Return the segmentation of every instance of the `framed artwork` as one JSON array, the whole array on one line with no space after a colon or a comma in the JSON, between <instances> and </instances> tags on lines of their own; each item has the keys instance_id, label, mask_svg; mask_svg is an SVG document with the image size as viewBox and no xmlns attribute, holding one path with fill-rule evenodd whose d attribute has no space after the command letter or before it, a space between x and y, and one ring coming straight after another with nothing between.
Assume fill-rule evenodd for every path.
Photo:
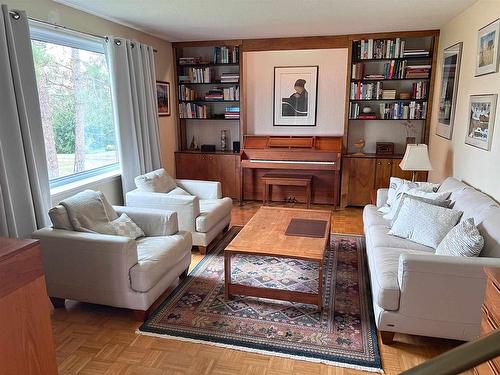
<instances>
[{"instance_id":1,"label":"framed artwork","mask_svg":"<svg viewBox=\"0 0 500 375\"><path fill-rule=\"evenodd\" d=\"M462 50L462 41L456 44L449 47L444 50L442 74L442 78L440 90L438 121L436 132L437 135L450 140L452 137L458 87Z\"/></svg>"},{"instance_id":2,"label":"framed artwork","mask_svg":"<svg viewBox=\"0 0 500 375\"><path fill-rule=\"evenodd\" d=\"M500 21L499 19L482 28L478 32L478 41L476 63L475 76L478 76L486 74L498 72L499 60L499 50L498 46L499 42L500 25Z\"/></svg>"},{"instance_id":3,"label":"framed artwork","mask_svg":"<svg viewBox=\"0 0 500 375\"><path fill-rule=\"evenodd\" d=\"M319 66L297 66L295 67L274 67L274 90L273 101L274 117L273 126L316 126L318 77Z\"/></svg>"},{"instance_id":4,"label":"framed artwork","mask_svg":"<svg viewBox=\"0 0 500 375\"><path fill-rule=\"evenodd\" d=\"M471 95L470 100L469 121L465 143L485 150L490 150L492 141L495 118L497 99L497 94L490 94L488 95Z\"/></svg>"},{"instance_id":5,"label":"framed artwork","mask_svg":"<svg viewBox=\"0 0 500 375\"><path fill-rule=\"evenodd\" d=\"M170 101L170 86L169 82L160 81L156 81L156 90L157 96L158 112L159 116L170 116L171 112Z\"/></svg>"}]
</instances>

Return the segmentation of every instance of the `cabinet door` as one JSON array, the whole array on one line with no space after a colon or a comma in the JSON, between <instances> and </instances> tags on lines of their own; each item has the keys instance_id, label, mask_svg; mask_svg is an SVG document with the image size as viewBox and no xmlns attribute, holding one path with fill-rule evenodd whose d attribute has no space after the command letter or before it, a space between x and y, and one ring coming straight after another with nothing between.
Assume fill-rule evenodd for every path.
<instances>
[{"instance_id":1,"label":"cabinet door","mask_svg":"<svg viewBox=\"0 0 500 375\"><path fill-rule=\"evenodd\" d=\"M196 179L200 180L207 179L208 174L207 171L208 169L204 157L207 156L203 154L191 153L184 153L180 152L175 154L176 164L176 178L181 179Z\"/></svg>"},{"instance_id":2,"label":"cabinet door","mask_svg":"<svg viewBox=\"0 0 500 375\"><path fill-rule=\"evenodd\" d=\"M221 182L222 188L222 192L223 196L227 196L233 198L237 198L239 193L239 188L237 182L239 177L237 171L237 155L227 155L211 155L214 159L214 171L216 174L216 179L214 180Z\"/></svg>"},{"instance_id":3,"label":"cabinet door","mask_svg":"<svg viewBox=\"0 0 500 375\"><path fill-rule=\"evenodd\" d=\"M370 203L371 199L371 192L374 188L375 176L375 159L367 158L350 158L348 164L349 171L348 172L348 204L351 205L363 206Z\"/></svg>"},{"instance_id":4,"label":"cabinet door","mask_svg":"<svg viewBox=\"0 0 500 375\"><path fill-rule=\"evenodd\" d=\"M375 182L374 189L385 188L389 188L389 181L392 174L393 168L393 159L376 159L376 165Z\"/></svg>"}]
</instances>

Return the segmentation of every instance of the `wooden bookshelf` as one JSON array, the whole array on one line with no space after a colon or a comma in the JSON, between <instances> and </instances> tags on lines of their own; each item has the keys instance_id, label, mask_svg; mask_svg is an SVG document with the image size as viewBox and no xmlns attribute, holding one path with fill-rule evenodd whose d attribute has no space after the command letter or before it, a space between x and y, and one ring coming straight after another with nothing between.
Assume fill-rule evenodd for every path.
<instances>
[{"instance_id":1,"label":"wooden bookshelf","mask_svg":"<svg viewBox=\"0 0 500 375\"><path fill-rule=\"evenodd\" d=\"M371 191L380 187L387 187L391 176L408 177L398 167L399 162L393 161L401 159L406 147L406 137L414 137L417 143L428 143L436 63L437 48L439 32L432 30L415 33L377 33L349 37L349 63L347 76L344 145L346 160L343 164L342 179L341 206L369 204ZM393 142L395 147L395 155L375 155L376 142ZM354 104L358 113L362 113L366 105L378 117L375 119L352 118ZM376 56L374 50L377 40L392 40L390 47L395 49L378 49L381 54L388 53L388 55ZM368 58L361 58L360 54L368 50L360 48L361 40L374 40L371 45L373 55ZM357 155L354 143L361 138L365 141L364 155ZM396 98L383 98L379 89L396 91ZM407 77L408 71L417 72L428 71L428 77ZM390 116L397 114L397 118L383 118L382 108L386 111L390 109ZM403 55L409 50L422 50L418 56ZM409 93L411 98L399 99L400 93ZM422 117L412 119L399 117L409 117L410 112ZM426 180L427 174L420 174L419 178ZM418 83L419 92L417 96L414 86ZM405 44L404 51L400 49L402 40ZM380 75L384 77L366 77L369 75ZM358 91L351 95L354 88ZM361 92L361 83L365 91ZM413 67L407 70L408 65Z\"/></svg>"}]
</instances>

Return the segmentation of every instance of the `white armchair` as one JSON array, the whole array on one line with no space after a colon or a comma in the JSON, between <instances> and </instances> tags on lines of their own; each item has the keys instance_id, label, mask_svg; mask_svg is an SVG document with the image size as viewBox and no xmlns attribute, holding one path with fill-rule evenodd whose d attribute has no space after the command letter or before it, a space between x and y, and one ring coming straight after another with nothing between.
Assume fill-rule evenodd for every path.
<instances>
[{"instance_id":1,"label":"white armchair","mask_svg":"<svg viewBox=\"0 0 500 375\"><path fill-rule=\"evenodd\" d=\"M231 218L232 200L228 198L222 198L220 182L193 180L174 180L169 177L164 170L161 169L135 178L137 189L126 194L126 205L132 207L159 208L177 212L180 230L192 232L193 244L199 247L200 253L205 254L208 246L217 235L228 229Z\"/></svg>"},{"instance_id":2,"label":"white armchair","mask_svg":"<svg viewBox=\"0 0 500 375\"><path fill-rule=\"evenodd\" d=\"M147 235L136 240L126 237L93 233L78 232L71 229L66 210L61 204L51 210L50 215L53 222L53 228L44 228L33 233L32 237L40 240L41 252L45 273L48 293L56 307L64 305L64 299L115 306L134 310L138 319L144 319L149 308L178 278L186 275L191 261L192 238L190 232L178 231L177 213L156 209L145 209L113 206L118 214L126 213Z\"/></svg>"}]
</instances>

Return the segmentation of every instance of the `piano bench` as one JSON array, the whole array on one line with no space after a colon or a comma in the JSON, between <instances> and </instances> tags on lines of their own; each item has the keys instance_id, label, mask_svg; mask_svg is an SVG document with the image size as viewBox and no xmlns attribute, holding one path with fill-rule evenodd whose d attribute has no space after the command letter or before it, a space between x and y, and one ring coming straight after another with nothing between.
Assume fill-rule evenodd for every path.
<instances>
[{"instance_id":1,"label":"piano bench","mask_svg":"<svg viewBox=\"0 0 500 375\"><path fill-rule=\"evenodd\" d=\"M265 205L271 199L272 195L272 185L293 186L301 186L305 187L306 191L306 198L307 208L311 207L310 206L311 200L311 189L312 175L293 174L266 173L268 174L263 175L262 179L264 183L264 193L263 204Z\"/></svg>"}]
</instances>

